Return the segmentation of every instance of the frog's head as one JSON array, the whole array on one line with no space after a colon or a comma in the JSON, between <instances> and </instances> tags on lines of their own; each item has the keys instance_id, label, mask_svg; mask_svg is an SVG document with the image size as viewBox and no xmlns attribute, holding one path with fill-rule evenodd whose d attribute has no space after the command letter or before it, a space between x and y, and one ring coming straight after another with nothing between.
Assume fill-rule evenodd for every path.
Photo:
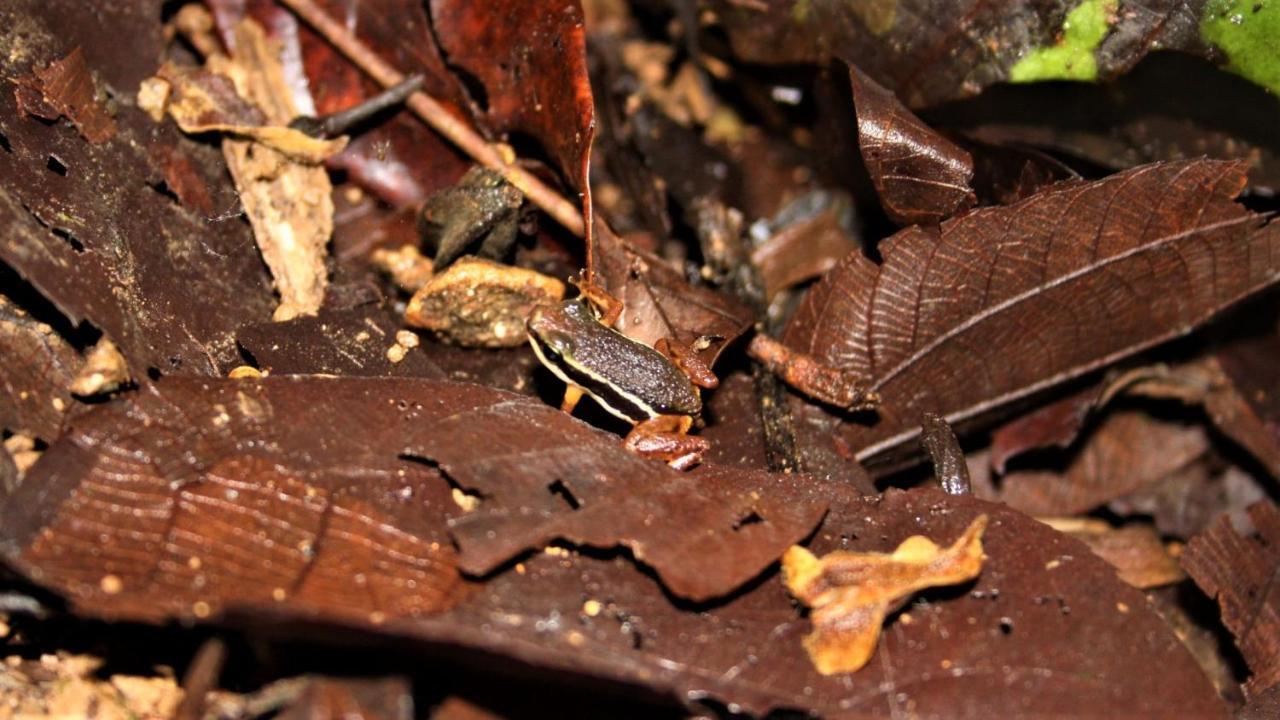
<instances>
[{"instance_id":1,"label":"frog's head","mask_svg":"<svg viewBox=\"0 0 1280 720\"><path fill-rule=\"evenodd\" d=\"M589 311L581 301L571 300L557 304L537 306L528 318L526 324L531 344L540 356L548 358L573 358L575 349L574 338L579 336L584 328L591 329L589 323L596 322L590 317Z\"/></svg>"}]
</instances>

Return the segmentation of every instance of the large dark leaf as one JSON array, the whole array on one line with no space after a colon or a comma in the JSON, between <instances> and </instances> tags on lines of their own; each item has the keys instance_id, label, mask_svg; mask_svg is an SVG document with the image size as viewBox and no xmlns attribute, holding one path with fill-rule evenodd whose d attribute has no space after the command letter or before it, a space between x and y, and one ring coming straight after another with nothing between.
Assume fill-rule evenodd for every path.
<instances>
[{"instance_id":1,"label":"large dark leaf","mask_svg":"<svg viewBox=\"0 0 1280 720\"><path fill-rule=\"evenodd\" d=\"M766 569L788 546L812 532L826 509L825 485L799 477L707 467L688 475L625 452L618 439L530 398L467 384L428 380L285 377L254 381L169 379L128 402L112 404L84 417L47 453L20 491L1 508L4 550L14 564L83 604L111 601L124 585L135 602L154 594L151 614L188 613L201 602L205 613L225 604L282 602L277 595L321 613L413 615L446 604L458 582L454 565L476 573L487 573L511 558L560 538L604 548L625 545L678 595L700 600L726 594ZM481 493L478 509L453 506L448 484L434 467L406 458L427 459L458 485ZM343 575L365 574L380 589L350 589L351 597L324 589ZM446 519L461 556L445 537Z\"/></svg>"},{"instance_id":2,"label":"large dark leaf","mask_svg":"<svg viewBox=\"0 0 1280 720\"><path fill-rule=\"evenodd\" d=\"M923 412L934 412L954 423L1183 333L1217 311L1280 278L1280 224L1271 224L1232 201L1246 181L1244 163L1196 161L1145 166L1092 183L1070 182L1056 185L1012 206L981 209L944 223L939 230L912 227L882 243L880 265L860 254L851 254L812 290L786 331L788 343L860 376L883 400L872 426L848 419L839 428L840 440L862 460L916 436Z\"/></svg>"},{"instance_id":3,"label":"large dark leaf","mask_svg":"<svg viewBox=\"0 0 1280 720\"><path fill-rule=\"evenodd\" d=\"M1230 4L1196 0L1174 3L1163 0L1084 0L918 0L834 2L815 0L778 0L771 2L711 1L738 54L746 60L777 63L812 62L837 57L862 68L914 107L976 94L989 85L1011 79L1019 81L1063 79L1088 80L1113 78L1127 71L1154 48L1188 50L1218 61L1230 59L1228 66L1265 86L1274 83L1263 42L1250 54L1252 38L1265 37L1275 16L1265 3ZM1212 43L1227 52L1209 51ZM1260 9L1272 14L1255 17Z\"/></svg>"},{"instance_id":4,"label":"large dark leaf","mask_svg":"<svg viewBox=\"0 0 1280 720\"><path fill-rule=\"evenodd\" d=\"M1226 716L1215 691L1186 650L1147 605L1142 594L1118 581L1112 568L1079 543L1003 506L938 493L889 491L883 498L853 499L842 493L810 548L820 555L835 549L888 552L908 536L924 534L943 543L952 542L976 515L986 512L992 521L982 539L987 558L981 576L967 588L933 591L890 621L872 661L858 673L824 677L816 673L800 642L812 630L774 574L723 605L677 610L651 580L635 573L626 561L561 555L530 558L523 573L505 573L446 614L410 623L395 623L383 630L448 644L461 643L556 671L621 680L667 692L689 703L701 701L760 716L775 708L808 711L826 717L895 717L909 707L919 716L952 718L1113 716L1151 718L1171 716L1218 718ZM1159 666L1160 673L1133 670Z\"/></svg>"}]
</instances>

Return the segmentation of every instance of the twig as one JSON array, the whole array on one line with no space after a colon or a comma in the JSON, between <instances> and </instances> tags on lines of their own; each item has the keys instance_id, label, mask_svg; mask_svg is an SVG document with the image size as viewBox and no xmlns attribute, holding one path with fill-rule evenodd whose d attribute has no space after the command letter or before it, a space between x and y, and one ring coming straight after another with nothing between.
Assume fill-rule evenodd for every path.
<instances>
[{"instance_id":1,"label":"twig","mask_svg":"<svg viewBox=\"0 0 1280 720\"><path fill-rule=\"evenodd\" d=\"M569 230L580 237L585 235L585 224L580 210L558 193L533 175L517 165L507 163L497 149L426 93L419 91L410 96L406 102L409 108L425 122L476 161L500 173L532 202ZM326 39L353 63L386 89L404 81L405 76L377 55L311 0L277 0L289 8Z\"/></svg>"}]
</instances>

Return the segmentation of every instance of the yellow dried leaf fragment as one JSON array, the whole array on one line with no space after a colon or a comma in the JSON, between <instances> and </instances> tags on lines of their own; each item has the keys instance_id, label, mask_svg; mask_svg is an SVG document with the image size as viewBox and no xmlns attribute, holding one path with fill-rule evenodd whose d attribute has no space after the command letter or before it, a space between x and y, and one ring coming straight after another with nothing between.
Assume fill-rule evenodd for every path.
<instances>
[{"instance_id":1,"label":"yellow dried leaf fragment","mask_svg":"<svg viewBox=\"0 0 1280 720\"><path fill-rule=\"evenodd\" d=\"M837 551L818 558L801 546L792 546L782 557L783 582L793 595L812 610L813 632L804 638L804 645L817 671L824 675L855 671L864 666L874 652L885 616L908 600L913 593L924 588L956 584L976 578L981 571L984 556L981 541L988 519L985 514L975 519L954 543L945 550L924 536L912 536L903 541L892 554Z\"/></svg>"}]
</instances>

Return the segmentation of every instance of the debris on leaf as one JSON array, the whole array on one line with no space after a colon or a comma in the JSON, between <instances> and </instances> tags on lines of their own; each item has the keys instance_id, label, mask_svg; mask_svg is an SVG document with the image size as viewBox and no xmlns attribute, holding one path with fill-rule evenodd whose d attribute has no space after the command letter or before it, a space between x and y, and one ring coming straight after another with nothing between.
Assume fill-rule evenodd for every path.
<instances>
[{"instance_id":1,"label":"debris on leaf","mask_svg":"<svg viewBox=\"0 0 1280 720\"><path fill-rule=\"evenodd\" d=\"M875 650L883 623L888 613L901 606L919 589L963 583L980 575L984 558L981 537L987 525L987 515L978 516L952 545L944 549L920 534L907 538L891 554L833 551L820 559L801 546L792 546L782 558L783 582L793 595L812 610L813 632L804 638L804 646L817 671L824 675L853 672L863 667Z\"/></svg>"},{"instance_id":2,"label":"debris on leaf","mask_svg":"<svg viewBox=\"0 0 1280 720\"><path fill-rule=\"evenodd\" d=\"M405 312L405 320L409 325L430 330L449 341L467 347L517 347L526 341L524 322L536 305L558 302L566 292L565 283L535 271L501 264L475 257L464 257L433 277L413 295Z\"/></svg>"},{"instance_id":3,"label":"debris on leaf","mask_svg":"<svg viewBox=\"0 0 1280 720\"><path fill-rule=\"evenodd\" d=\"M131 375L127 361L111 340L103 336L85 355L84 363L68 388L71 392L82 397L87 397L112 392L131 380Z\"/></svg>"}]
</instances>

